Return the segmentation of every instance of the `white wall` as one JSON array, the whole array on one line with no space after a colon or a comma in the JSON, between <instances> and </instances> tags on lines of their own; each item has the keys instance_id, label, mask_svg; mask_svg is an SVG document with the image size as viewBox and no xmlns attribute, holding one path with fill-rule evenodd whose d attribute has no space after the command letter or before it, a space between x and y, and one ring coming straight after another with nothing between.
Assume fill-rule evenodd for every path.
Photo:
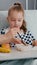
<instances>
[{"instance_id":1,"label":"white wall","mask_svg":"<svg viewBox=\"0 0 37 65\"><path fill-rule=\"evenodd\" d=\"M10 6L16 2L21 2L22 6L23 4L24 9L36 9L37 7L36 8L37 4L37 0L36 1L36 2L35 4L35 0L0 0L0 8L1 12L3 10L8 10ZM27 4L26 5L26 3L27 3ZM27 7L27 5L28 5L28 6Z\"/></svg>"},{"instance_id":2,"label":"white wall","mask_svg":"<svg viewBox=\"0 0 37 65\"><path fill-rule=\"evenodd\" d=\"M0 8L1 12L3 10L8 10L11 5L12 7L12 3L13 4L16 2L21 2L22 6L23 4L24 10L26 6L26 0L0 0Z\"/></svg>"}]
</instances>

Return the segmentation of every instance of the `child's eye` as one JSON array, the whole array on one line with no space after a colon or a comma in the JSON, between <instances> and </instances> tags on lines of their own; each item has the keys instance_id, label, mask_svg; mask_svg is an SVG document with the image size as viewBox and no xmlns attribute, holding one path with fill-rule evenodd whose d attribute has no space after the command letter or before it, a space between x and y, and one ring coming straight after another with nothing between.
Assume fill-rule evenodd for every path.
<instances>
[{"instance_id":1,"label":"child's eye","mask_svg":"<svg viewBox=\"0 0 37 65\"><path fill-rule=\"evenodd\" d=\"M10 21L14 21L16 20L12 20Z\"/></svg>"}]
</instances>

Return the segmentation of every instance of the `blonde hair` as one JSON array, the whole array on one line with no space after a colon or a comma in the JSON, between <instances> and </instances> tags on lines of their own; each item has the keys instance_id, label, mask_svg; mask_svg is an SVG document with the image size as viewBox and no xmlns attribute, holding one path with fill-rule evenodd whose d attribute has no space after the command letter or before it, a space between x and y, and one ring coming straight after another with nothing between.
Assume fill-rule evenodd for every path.
<instances>
[{"instance_id":1,"label":"blonde hair","mask_svg":"<svg viewBox=\"0 0 37 65\"><path fill-rule=\"evenodd\" d=\"M19 12L21 11L23 14L24 17L24 10L21 4L19 3L14 3L14 4L8 11L8 16L10 16L10 12L12 11L16 11L15 10ZM19 28L22 29L24 32L25 34L27 30L26 26L26 23L24 19L23 22L23 23L21 27Z\"/></svg>"}]
</instances>

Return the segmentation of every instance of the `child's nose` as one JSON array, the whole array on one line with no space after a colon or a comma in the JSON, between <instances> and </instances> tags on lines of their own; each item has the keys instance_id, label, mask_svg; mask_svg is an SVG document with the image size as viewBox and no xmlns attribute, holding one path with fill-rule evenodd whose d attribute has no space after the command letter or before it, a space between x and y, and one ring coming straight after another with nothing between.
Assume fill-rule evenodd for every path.
<instances>
[{"instance_id":1,"label":"child's nose","mask_svg":"<svg viewBox=\"0 0 37 65\"><path fill-rule=\"evenodd\" d=\"M18 23L18 21L15 21L15 25L19 24Z\"/></svg>"}]
</instances>

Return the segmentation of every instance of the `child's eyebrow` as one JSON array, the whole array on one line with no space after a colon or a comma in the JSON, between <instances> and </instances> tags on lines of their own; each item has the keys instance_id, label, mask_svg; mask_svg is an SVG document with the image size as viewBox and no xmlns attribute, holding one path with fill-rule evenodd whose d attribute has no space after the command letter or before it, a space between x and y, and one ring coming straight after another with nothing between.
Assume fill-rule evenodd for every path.
<instances>
[{"instance_id":1,"label":"child's eyebrow","mask_svg":"<svg viewBox=\"0 0 37 65\"><path fill-rule=\"evenodd\" d=\"M23 18L18 18L20 20Z\"/></svg>"},{"instance_id":2,"label":"child's eyebrow","mask_svg":"<svg viewBox=\"0 0 37 65\"><path fill-rule=\"evenodd\" d=\"M17 18L12 17L11 19L17 19ZM18 19L22 19L23 18L18 18Z\"/></svg>"}]
</instances>

